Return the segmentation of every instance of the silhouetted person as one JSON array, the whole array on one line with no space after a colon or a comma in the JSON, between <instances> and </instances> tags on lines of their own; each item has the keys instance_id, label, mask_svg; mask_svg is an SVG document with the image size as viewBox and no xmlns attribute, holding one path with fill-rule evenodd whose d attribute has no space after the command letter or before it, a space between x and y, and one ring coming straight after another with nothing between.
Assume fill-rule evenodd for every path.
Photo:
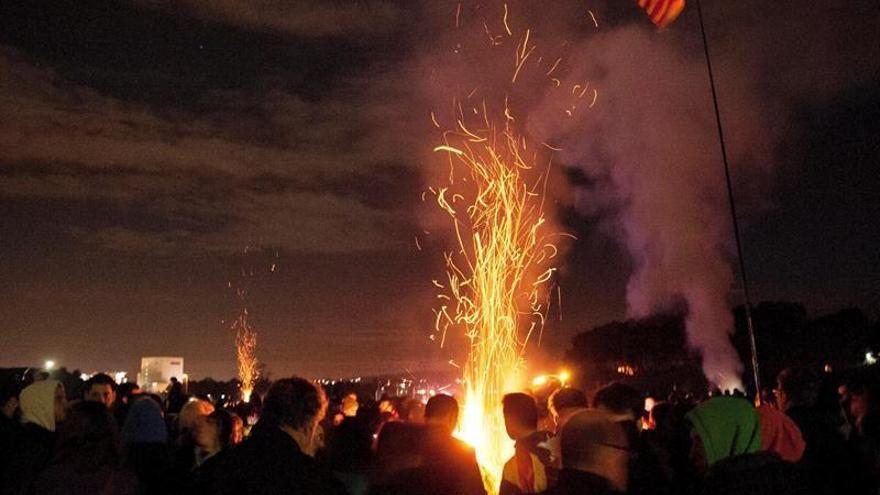
<instances>
[{"instance_id":1,"label":"silhouetted person","mask_svg":"<svg viewBox=\"0 0 880 495\"><path fill-rule=\"evenodd\" d=\"M558 484L547 492L548 495L608 495L626 492L628 479L629 455L628 437L622 426L607 412L592 409L578 412L571 416L561 431L561 451L563 468L559 475Z\"/></svg>"},{"instance_id":2,"label":"silhouetted person","mask_svg":"<svg viewBox=\"0 0 880 495\"><path fill-rule=\"evenodd\" d=\"M855 458L848 450L844 439L838 430L836 418L817 407L820 384L819 378L809 370L800 368L790 368L782 371L777 377L776 398L779 408L798 425L806 445L800 464L820 494L853 493L856 481Z\"/></svg>"},{"instance_id":3,"label":"silhouetted person","mask_svg":"<svg viewBox=\"0 0 880 495\"><path fill-rule=\"evenodd\" d=\"M724 458L712 466L706 475L701 492L705 495L812 495L815 489L808 483L800 470L793 464L783 461L775 454L768 452L757 452Z\"/></svg>"},{"instance_id":4,"label":"silhouetted person","mask_svg":"<svg viewBox=\"0 0 880 495\"><path fill-rule=\"evenodd\" d=\"M17 433L20 426L20 419L19 396L22 386L15 380L11 380L0 387L0 446L6 445ZM2 465L2 459L0 459L0 465Z\"/></svg>"},{"instance_id":5,"label":"silhouetted person","mask_svg":"<svg viewBox=\"0 0 880 495\"><path fill-rule=\"evenodd\" d=\"M186 401L183 391L182 385L176 377L171 377L169 385L166 389L167 397L166 401L167 401L166 409L169 414L176 414L180 412Z\"/></svg>"},{"instance_id":6,"label":"silhouetted person","mask_svg":"<svg viewBox=\"0 0 880 495\"><path fill-rule=\"evenodd\" d=\"M176 480L171 479L170 463L172 451L169 441L165 420L159 402L147 397L142 397L132 402L122 430L122 437L125 465L134 472L139 481L141 493L145 495L162 495L173 492L173 485Z\"/></svg>"},{"instance_id":7,"label":"silhouetted person","mask_svg":"<svg viewBox=\"0 0 880 495\"><path fill-rule=\"evenodd\" d=\"M549 411L555 426L554 431L554 436L548 440L547 445L551 453L551 463L554 469L558 470L561 469L561 452L560 435L562 428L569 417L576 413L588 408L588 401L584 392L578 389L569 387L565 387L557 390L549 397L548 404Z\"/></svg>"},{"instance_id":8,"label":"silhouetted person","mask_svg":"<svg viewBox=\"0 0 880 495\"><path fill-rule=\"evenodd\" d=\"M1 387L0 392L0 422L5 420L14 421L18 421L20 416L19 405L19 396L23 386L15 380L10 380Z\"/></svg>"},{"instance_id":9,"label":"silhouetted person","mask_svg":"<svg viewBox=\"0 0 880 495\"><path fill-rule=\"evenodd\" d=\"M880 485L880 379L877 375L880 368L876 367L862 369L853 377L847 385L849 394L849 410L853 423L853 427L849 441L850 448L854 451L860 469L864 474L862 484L874 491L879 491Z\"/></svg>"},{"instance_id":10,"label":"silhouetted person","mask_svg":"<svg viewBox=\"0 0 880 495\"><path fill-rule=\"evenodd\" d=\"M134 400L142 394L138 384L129 382L118 385L116 392L116 400L112 408L112 412L120 429L124 424L126 416Z\"/></svg>"},{"instance_id":11,"label":"silhouetted person","mask_svg":"<svg viewBox=\"0 0 880 495\"><path fill-rule=\"evenodd\" d=\"M103 403L109 409L113 408L116 398L116 394L117 384L110 376L103 373L99 373L94 375L85 382L83 400Z\"/></svg>"},{"instance_id":12,"label":"silhouetted person","mask_svg":"<svg viewBox=\"0 0 880 495\"><path fill-rule=\"evenodd\" d=\"M425 407L425 422L428 426L425 457L428 461L428 467L432 470L432 474L450 481L450 494L471 494L478 495L486 493L473 448L452 436L459 419L459 405L455 398L444 394L440 394L430 398Z\"/></svg>"},{"instance_id":13,"label":"silhouetted person","mask_svg":"<svg viewBox=\"0 0 880 495\"><path fill-rule=\"evenodd\" d=\"M48 379L34 383L23 389L20 395L20 402L22 426L3 448L3 475L0 484L3 494L22 494L27 493L40 471L49 463L56 440L56 426L64 421L67 404L63 385L56 380Z\"/></svg>"},{"instance_id":14,"label":"silhouetted person","mask_svg":"<svg viewBox=\"0 0 880 495\"><path fill-rule=\"evenodd\" d=\"M376 468L370 494L377 495L403 495L413 493L419 493L423 490L437 489L439 487L429 485L428 473L424 468L424 450L421 444L424 440L426 427L418 424L399 422L387 422L382 425L376 444Z\"/></svg>"},{"instance_id":15,"label":"silhouetted person","mask_svg":"<svg viewBox=\"0 0 880 495\"><path fill-rule=\"evenodd\" d=\"M58 441L52 461L40 475L34 485L33 493L44 495L126 495L138 493L138 480L132 472L122 467L122 457L119 433L114 419L105 405L96 401L84 401L74 405L58 432Z\"/></svg>"},{"instance_id":16,"label":"silhouetted person","mask_svg":"<svg viewBox=\"0 0 880 495\"><path fill-rule=\"evenodd\" d=\"M345 417L337 427L330 429L327 433L327 444L326 451L327 463L334 476L341 481L349 495L363 495L368 492L371 473L373 468L373 432L368 418L364 413L365 409L361 408L355 417Z\"/></svg>"},{"instance_id":17,"label":"silhouetted person","mask_svg":"<svg viewBox=\"0 0 880 495\"><path fill-rule=\"evenodd\" d=\"M551 464L551 454L545 443L549 437L549 432L537 431L538 421L538 412L536 403L531 396L521 393L505 394L502 403L506 430L509 437L515 441L515 454L504 466L500 490L500 495L513 495L533 493L539 493L547 489L550 484L547 467Z\"/></svg>"},{"instance_id":18,"label":"silhouetted person","mask_svg":"<svg viewBox=\"0 0 880 495\"><path fill-rule=\"evenodd\" d=\"M340 484L313 459L316 448L315 437L319 423L326 413L327 401L323 391L307 380L297 377L279 380L272 385L265 399L261 418L249 438L236 447L218 454L211 469L199 474L195 493L211 493L240 495L293 493L302 494L329 494L344 493Z\"/></svg>"},{"instance_id":19,"label":"silhouetted person","mask_svg":"<svg viewBox=\"0 0 880 495\"><path fill-rule=\"evenodd\" d=\"M670 483L663 470L660 460L647 442L642 439L639 429L639 423L644 406L644 399L637 389L625 384L616 382L608 385L597 391L594 397L594 408L608 412L617 421L621 424L627 434L630 447L630 457L628 491L634 495L667 493L671 490Z\"/></svg>"},{"instance_id":20,"label":"silhouetted person","mask_svg":"<svg viewBox=\"0 0 880 495\"><path fill-rule=\"evenodd\" d=\"M215 411L214 406L210 402L199 399L188 400L177 416L177 436L171 462L172 477L177 480L180 487L188 483L193 471L205 461L213 452L208 451L205 444L217 432L208 421L209 415Z\"/></svg>"}]
</instances>

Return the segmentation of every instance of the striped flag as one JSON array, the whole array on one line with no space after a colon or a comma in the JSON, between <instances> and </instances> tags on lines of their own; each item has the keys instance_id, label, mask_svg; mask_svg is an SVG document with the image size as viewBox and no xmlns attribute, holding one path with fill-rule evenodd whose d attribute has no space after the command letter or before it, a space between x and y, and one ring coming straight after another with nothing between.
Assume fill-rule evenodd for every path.
<instances>
[{"instance_id":1,"label":"striped flag","mask_svg":"<svg viewBox=\"0 0 880 495\"><path fill-rule=\"evenodd\" d=\"M679 15L682 11L685 5L685 0L638 0L639 6L646 11L652 22L660 28L664 28L673 22Z\"/></svg>"}]
</instances>

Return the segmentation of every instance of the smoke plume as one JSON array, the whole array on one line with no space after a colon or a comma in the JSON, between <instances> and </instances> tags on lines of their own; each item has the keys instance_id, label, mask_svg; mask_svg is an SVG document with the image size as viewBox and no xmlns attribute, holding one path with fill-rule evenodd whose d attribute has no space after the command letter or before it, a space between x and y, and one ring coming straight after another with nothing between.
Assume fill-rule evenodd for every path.
<instances>
[{"instance_id":1,"label":"smoke plume","mask_svg":"<svg viewBox=\"0 0 880 495\"><path fill-rule=\"evenodd\" d=\"M719 143L694 6L668 31L656 33L646 21L598 31L573 44L563 86L587 80L599 93L593 108L565 122L557 118L565 108L551 91L530 114L531 131L562 146L562 161L581 170L591 184L579 191L577 200L582 212L601 217L633 258L634 268L626 288L629 316L642 317L682 301L686 302L688 343L701 355L704 372L710 382L723 388L741 387L742 365L729 337L735 331L730 307L743 299L731 290L740 286L734 274L733 237ZM717 36L711 40L724 128L740 215L748 216L766 209L774 170L774 151L788 122L787 114L798 101L821 98L839 89L854 66L876 73L877 63L863 64L871 51L854 43L847 61L816 59L804 47L848 44L854 40L846 37L830 38L826 24L838 21L857 33L867 28L839 10L820 9L827 15L818 19L791 4L765 8L757 2L742 2L757 5L715 6L706 19Z\"/></svg>"},{"instance_id":2,"label":"smoke plume","mask_svg":"<svg viewBox=\"0 0 880 495\"><path fill-rule=\"evenodd\" d=\"M527 132L533 139L561 149L556 156L567 167L576 168L587 180L574 194L579 212L601 219L605 229L618 239L634 261L626 294L629 316L642 317L685 302L688 311L686 323L689 345L700 354L707 380L723 388L741 387L743 366L729 339L734 329L731 307L743 301L735 267L733 235L718 137L695 8L692 4L673 26L658 33L634 4L596 4L596 12L578 1L536 6L528 2L508 2L503 5L509 23L528 23L539 51L535 68L502 93L518 116L527 117ZM776 167L774 161L780 138L792 127L788 116L797 105L826 98L844 86L870 79L877 73L875 50L856 40L872 32L868 19L877 19L877 8L862 0L851 5L863 15L834 8L830 0L808 11L788 0L768 5L755 1L728 3L704 2L733 184L742 221L772 207L769 194ZM504 89L499 74L506 74L507 58L490 56L484 41L498 30L492 19L501 18L501 2L470 11L464 1L461 11L490 19L468 27L464 20L440 46L448 61L432 53L432 94L463 80L455 62L468 68L473 87ZM852 46L846 58L817 57L828 47ZM561 61L548 74L547 67L559 56ZM445 3L447 16L456 6ZM857 67L865 74L848 76ZM838 24L847 30L827 29Z\"/></svg>"}]
</instances>

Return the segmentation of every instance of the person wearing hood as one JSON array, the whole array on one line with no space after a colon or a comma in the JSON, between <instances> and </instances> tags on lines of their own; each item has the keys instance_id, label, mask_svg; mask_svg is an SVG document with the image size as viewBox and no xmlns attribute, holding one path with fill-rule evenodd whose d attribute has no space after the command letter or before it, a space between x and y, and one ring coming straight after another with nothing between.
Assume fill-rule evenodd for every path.
<instances>
[{"instance_id":1,"label":"person wearing hood","mask_svg":"<svg viewBox=\"0 0 880 495\"><path fill-rule=\"evenodd\" d=\"M700 471L704 472L718 462L724 459L744 454L751 454L761 450L760 420L756 409L746 400L734 397L718 396L703 402L685 416L692 426L692 443L691 458L696 468Z\"/></svg>"},{"instance_id":2,"label":"person wearing hood","mask_svg":"<svg viewBox=\"0 0 880 495\"><path fill-rule=\"evenodd\" d=\"M801 432L796 423L782 412L768 404L764 404L757 408L761 430L761 450L774 453L786 462L797 463L803 456L806 445Z\"/></svg>"},{"instance_id":3,"label":"person wearing hood","mask_svg":"<svg viewBox=\"0 0 880 495\"><path fill-rule=\"evenodd\" d=\"M161 407L158 402L148 397L133 400L122 429L122 440L125 465L134 472L138 479L141 493L146 494L161 494L168 493L171 482L169 470L171 449L168 443L168 434Z\"/></svg>"},{"instance_id":4,"label":"person wearing hood","mask_svg":"<svg viewBox=\"0 0 880 495\"><path fill-rule=\"evenodd\" d=\"M59 381L48 379L33 383L22 390L19 399L23 425L3 449L2 479L0 479L0 494L26 494L37 477L50 461L56 439L56 426L65 419L67 403L64 387Z\"/></svg>"}]
</instances>

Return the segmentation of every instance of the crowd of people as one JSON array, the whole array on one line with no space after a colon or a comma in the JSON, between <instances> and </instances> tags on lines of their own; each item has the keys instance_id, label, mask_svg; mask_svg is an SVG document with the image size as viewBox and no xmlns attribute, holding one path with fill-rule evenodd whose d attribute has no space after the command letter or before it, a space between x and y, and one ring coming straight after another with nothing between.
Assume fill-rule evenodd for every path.
<instances>
[{"instance_id":1,"label":"crowd of people","mask_svg":"<svg viewBox=\"0 0 880 495\"><path fill-rule=\"evenodd\" d=\"M371 495L422 494L478 495L487 493L474 450L455 436L461 404L450 395L435 395L425 403L410 399L359 400L354 394L328 398L323 388L298 376L275 381L264 396L231 407L184 395L179 383L173 383L165 397L143 393L133 384L117 385L109 376L100 374L87 380L83 396L69 400L61 382L46 378L27 385L4 386L0 399L0 494L285 494ZM674 395L664 400L649 399L631 386L613 382L590 395L574 387L558 387L549 396L526 392L506 394L502 401L506 433L514 443L513 456L505 463L497 490L503 495L542 493L551 495L596 494L836 494L877 495L880 491L880 391L875 371L866 370L831 388L810 370L791 368L779 374L775 389L758 404L739 394L717 394L701 400Z\"/></svg>"}]
</instances>

